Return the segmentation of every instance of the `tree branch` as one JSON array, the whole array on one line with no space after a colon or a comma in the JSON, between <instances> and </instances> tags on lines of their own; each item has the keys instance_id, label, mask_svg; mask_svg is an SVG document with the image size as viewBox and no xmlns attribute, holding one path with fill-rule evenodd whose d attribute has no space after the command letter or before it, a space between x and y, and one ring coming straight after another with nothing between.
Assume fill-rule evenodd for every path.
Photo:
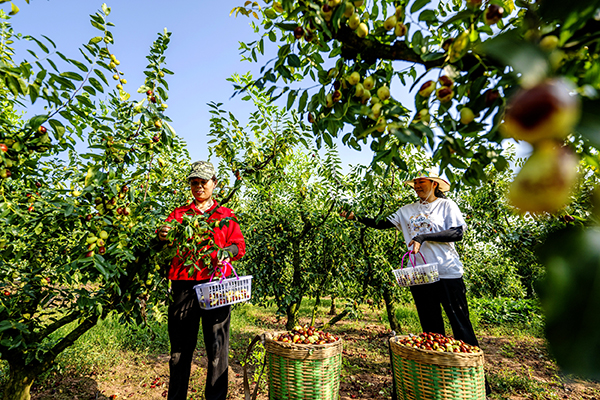
<instances>
[{"instance_id":1,"label":"tree branch","mask_svg":"<svg viewBox=\"0 0 600 400\"><path fill-rule=\"evenodd\" d=\"M375 40L359 38L349 27L344 25L336 33L334 38L342 44L341 55L345 60L355 60L359 54L362 60L369 64L373 64L379 59L411 62L423 65L427 70L442 67L446 61L446 57L441 58L429 61L423 61L420 55L419 55L406 44L406 41L395 41L392 45L385 44ZM481 63L473 54L467 54L455 63L462 70L466 71Z\"/></svg>"}]
</instances>

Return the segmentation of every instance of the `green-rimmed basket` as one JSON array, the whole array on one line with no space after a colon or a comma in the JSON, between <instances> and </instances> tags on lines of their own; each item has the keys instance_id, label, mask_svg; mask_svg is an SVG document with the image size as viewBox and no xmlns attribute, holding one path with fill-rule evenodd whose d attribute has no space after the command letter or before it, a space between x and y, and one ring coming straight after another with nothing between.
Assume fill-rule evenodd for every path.
<instances>
[{"instance_id":1,"label":"green-rimmed basket","mask_svg":"<svg viewBox=\"0 0 600 400\"><path fill-rule=\"evenodd\" d=\"M391 360L398 400L443 400L447 399L458 400L485 400L484 356L482 351L475 353L455 353L424 350L409 347L397 344L404 336L397 336L390 339Z\"/></svg>"},{"instance_id":2,"label":"green-rimmed basket","mask_svg":"<svg viewBox=\"0 0 600 400\"><path fill-rule=\"evenodd\" d=\"M306 345L281 342L265 338L265 354L269 380L269 400L282 400L286 399L297 400L335 400L339 398L340 377L342 362L342 353L343 345L341 339L333 343L318 345ZM278 333L273 334L274 338Z\"/></svg>"}]
</instances>

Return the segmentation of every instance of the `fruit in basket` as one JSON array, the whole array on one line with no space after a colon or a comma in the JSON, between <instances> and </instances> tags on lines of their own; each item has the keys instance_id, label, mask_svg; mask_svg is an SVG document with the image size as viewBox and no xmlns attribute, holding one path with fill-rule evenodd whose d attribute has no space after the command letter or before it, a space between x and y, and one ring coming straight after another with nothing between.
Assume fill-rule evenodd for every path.
<instances>
[{"instance_id":1,"label":"fruit in basket","mask_svg":"<svg viewBox=\"0 0 600 400\"><path fill-rule=\"evenodd\" d=\"M459 340L437 333L424 332L418 335L410 335L399 340L397 343L403 346L424 350L459 353L476 353L481 350L476 346L470 345L461 340Z\"/></svg>"},{"instance_id":2,"label":"fruit in basket","mask_svg":"<svg viewBox=\"0 0 600 400\"><path fill-rule=\"evenodd\" d=\"M397 281L400 286L408 286L431 283L435 282L439 280L439 274L437 269L432 270L426 266L427 269L418 266L414 268L408 268L400 270L396 277Z\"/></svg>"},{"instance_id":3,"label":"fruit in basket","mask_svg":"<svg viewBox=\"0 0 600 400\"><path fill-rule=\"evenodd\" d=\"M244 288L237 290L230 289L225 291L214 291L209 294L207 303L209 307L213 307L219 305L224 305L242 301L246 301L251 298L250 294L247 289ZM206 301L203 296L200 301Z\"/></svg>"},{"instance_id":4,"label":"fruit in basket","mask_svg":"<svg viewBox=\"0 0 600 400\"><path fill-rule=\"evenodd\" d=\"M273 337L273 340L286 343L305 344L311 345L314 344L319 345L333 343L339 340L340 338L330 333L317 330L314 326L304 325L302 326L298 325L290 331L279 334Z\"/></svg>"}]
</instances>

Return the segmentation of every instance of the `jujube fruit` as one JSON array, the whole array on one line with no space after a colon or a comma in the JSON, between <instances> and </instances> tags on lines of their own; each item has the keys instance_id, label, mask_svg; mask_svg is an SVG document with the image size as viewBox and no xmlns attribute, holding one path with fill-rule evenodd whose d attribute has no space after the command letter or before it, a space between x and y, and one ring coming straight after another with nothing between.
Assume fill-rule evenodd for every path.
<instances>
[{"instance_id":1,"label":"jujube fruit","mask_svg":"<svg viewBox=\"0 0 600 400\"><path fill-rule=\"evenodd\" d=\"M572 85L563 79L552 79L541 83L530 89L521 90L510 100L504 118L504 122L501 126L501 132L505 135L520 140L525 140L532 144L541 140L552 138L562 139L572 132L580 116L580 106L579 97L570 94L573 89Z\"/></svg>"},{"instance_id":2,"label":"jujube fruit","mask_svg":"<svg viewBox=\"0 0 600 400\"><path fill-rule=\"evenodd\" d=\"M367 36L369 31L368 27L365 23L360 23L358 26L357 30L356 28L356 34L361 38L363 38Z\"/></svg>"},{"instance_id":3,"label":"jujube fruit","mask_svg":"<svg viewBox=\"0 0 600 400\"><path fill-rule=\"evenodd\" d=\"M418 94L424 97L429 97L431 94L435 89L435 82L431 80L429 80L422 84L421 88L420 88Z\"/></svg>"},{"instance_id":4,"label":"jujube fruit","mask_svg":"<svg viewBox=\"0 0 600 400\"><path fill-rule=\"evenodd\" d=\"M563 147L553 141L549 140L536 145L533 152L509 187L508 196L509 201L523 212L539 213L544 212L552 213L559 210L568 203L578 176L577 170L578 158L570 149Z\"/></svg>"},{"instance_id":5,"label":"jujube fruit","mask_svg":"<svg viewBox=\"0 0 600 400\"><path fill-rule=\"evenodd\" d=\"M486 10L484 14L484 20L485 24L490 25L491 25L495 24L501 20L503 16L504 10L502 7L495 4L490 4Z\"/></svg>"}]
</instances>

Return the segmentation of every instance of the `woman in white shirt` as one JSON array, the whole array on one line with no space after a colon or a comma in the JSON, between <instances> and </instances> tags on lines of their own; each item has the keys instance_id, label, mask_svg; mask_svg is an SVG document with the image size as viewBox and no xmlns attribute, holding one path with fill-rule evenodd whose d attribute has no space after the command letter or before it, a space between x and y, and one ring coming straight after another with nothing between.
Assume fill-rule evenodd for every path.
<instances>
[{"instance_id":1,"label":"woman in white shirt","mask_svg":"<svg viewBox=\"0 0 600 400\"><path fill-rule=\"evenodd\" d=\"M378 222L371 218L358 217L357 220L369 227L380 229L396 228L402 231L407 246L415 255L420 252L423 256L426 262L418 255L415 265L437 262L440 278L438 282L410 287L423 331L445 334L442 312L443 308L450 322L454 337L472 345L479 346L470 320L463 277L463 266L453 243L461 240L467 225L457 204L443 194L450 189L450 185L433 171L427 170L420 173L417 178L404 182L415 189L419 201L404 206L384 220ZM354 213L341 213L348 219L355 218Z\"/></svg>"}]
</instances>

